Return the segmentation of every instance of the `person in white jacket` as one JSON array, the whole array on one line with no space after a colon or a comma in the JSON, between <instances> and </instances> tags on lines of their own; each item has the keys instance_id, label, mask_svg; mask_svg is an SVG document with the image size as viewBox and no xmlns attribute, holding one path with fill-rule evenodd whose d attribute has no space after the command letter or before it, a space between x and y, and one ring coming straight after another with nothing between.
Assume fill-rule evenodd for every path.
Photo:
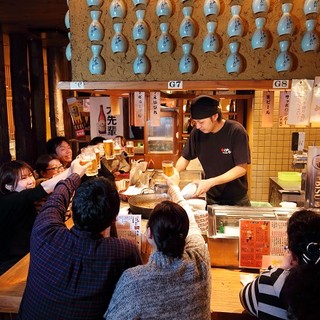
<instances>
[{"instance_id":1,"label":"person in white jacket","mask_svg":"<svg viewBox=\"0 0 320 320\"><path fill-rule=\"evenodd\" d=\"M114 320L119 319L123 320L128 319L183 319L202 320L211 319L210 312L210 295L211 291L210 262L208 251L200 230L196 222L191 208L181 194L178 186L174 186L171 181L167 178L169 186L168 192L173 201L163 201L154 208L147 225L147 237L153 249L152 253L147 264L127 269L119 280L104 318Z\"/></svg>"}]
</instances>

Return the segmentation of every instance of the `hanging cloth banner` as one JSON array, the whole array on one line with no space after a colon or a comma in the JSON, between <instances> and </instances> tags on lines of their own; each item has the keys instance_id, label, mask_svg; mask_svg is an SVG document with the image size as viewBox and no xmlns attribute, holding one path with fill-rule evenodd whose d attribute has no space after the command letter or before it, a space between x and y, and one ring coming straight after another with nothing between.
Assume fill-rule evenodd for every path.
<instances>
[{"instance_id":1,"label":"hanging cloth banner","mask_svg":"<svg viewBox=\"0 0 320 320\"><path fill-rule=\"evenodd\" d=\"M279 111L279 119L278 124L280 128L290 127L288 123L287 124L288 118L289 107L290 101L290 92L286 91L282 91L280 92Z\"/></svg>"},{"instance_id":2,"label":"hanging cloth banner","mask_svg":"<svg viewBox=\"0 0 320 320\"><path fill-rule=\"evenodd\" d=\"M312 100L310 114L310 122L313 123L320 123L320 77L315 77Z\"/></svg>"},{"instance_id":3,"label":"hanging cloth banner","mask_svg":"<svg viewBox=\"0 0 320 320\"><path fill-rule=\"evenodd\" d=\"M273 126L273 119L274 99L274 92L272 91L264 91L263 93L262 112L262 127L267 128L265 127L269 127L269 128Z\"/></svg>"},{"instance_id":4,"label":"hanging cloth banner","mask_svg":"<svg viewBox=\"0 0 320 320\"><path fill-rule=\"evenodd\" d=\"M301 79L293 79L292 81L290 102L289 107L288 124L293 125L309 125L310 119L310 108L312 96L312 89L314 80Z\"/></svg>"},{"instance_id":5,"label":"hanging cloth banner","mask_svg":"<svg viewBox=\"0 0 320 320\"><path fill-rule=\"evenodd\" d=\"M158 127L161 125L160 120L160 92L150 92L150 123L151 127Z\"/></svg>"},{"instance_id":6,"label":"hanging cloth banner","mask_svg":"<svg viewBox=\"0 0 320 320\"><path fill-rule=\"evenodd\" d=\"M135 109L134 116L134 125L137 126L144 126L145 124L145 92L134 92L134 111Z\"/></svg>"}]
</instances>

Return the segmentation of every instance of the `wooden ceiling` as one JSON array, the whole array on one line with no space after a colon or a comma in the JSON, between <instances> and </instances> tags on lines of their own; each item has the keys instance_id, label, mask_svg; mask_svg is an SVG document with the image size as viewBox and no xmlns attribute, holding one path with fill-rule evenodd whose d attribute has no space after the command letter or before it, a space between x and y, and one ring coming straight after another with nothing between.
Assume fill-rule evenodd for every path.
<instances>
[{"instance_id":1,"label":"wooden ceiling","mask_svg":"<svg viewBox=\"0 0 320 320\"><path fill-rule=\"evenodd\" d=\"M2 31L7 34L14 33L23 33L30 39L42 39L45 46L64 46L68 43L67 32L64 20L68 8L66 0L0 0L0 22L2 25Z\"/></svg>"}]
</instances>

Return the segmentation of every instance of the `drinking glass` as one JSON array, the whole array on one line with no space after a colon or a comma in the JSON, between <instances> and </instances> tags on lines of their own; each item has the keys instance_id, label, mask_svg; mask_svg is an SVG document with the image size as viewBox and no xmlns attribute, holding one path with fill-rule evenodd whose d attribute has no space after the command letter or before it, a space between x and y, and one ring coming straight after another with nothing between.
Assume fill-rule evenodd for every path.
<instances>
[{"instance_id":1,"label":"drinking glass","mask_svg":"<svg viewBox=\"0 0 320 320\"><path fill-rule=\"evenodd\" d=\"M85 165L86 163L90 162L91 164L86 170L85 174L88 176L94 176L98 174L98 170L96 154L95 153L92 149L93 148L83 148L82 147L81 152L78 157L80 159L80 163L81 165Z\"/></svg>"},{"instance_id":2,"label":"drinking glass","mask_svg":"<svg viewBox=\"0 0 320 320\"><path fill-rule=\"evenodd\" d=\"M163 160L162 163L162 169L164 174L169 177L173 175L174 174L174 170L173 161L169 160Z\"/></svg>"},{"instance_id":3,"label":"drinking glass","mask_svg":"<svg viewBox=\"0 0 320 320\"><path fill-rule=\"evenodd\" d=\"M108 140L104 140L103 143L104 143L105 157L107 159L114 159L114 141L110 139Z\"/></svg>"}]
</instances>

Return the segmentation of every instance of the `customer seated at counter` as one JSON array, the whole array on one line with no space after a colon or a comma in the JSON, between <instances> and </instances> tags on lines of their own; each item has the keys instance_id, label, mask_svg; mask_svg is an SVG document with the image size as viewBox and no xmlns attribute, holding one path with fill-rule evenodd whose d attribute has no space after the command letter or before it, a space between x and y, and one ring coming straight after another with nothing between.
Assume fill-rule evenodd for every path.
<instances>
[{"instance_id":1,"label":"customer seated at counter","mask_svg":"<svg viewBox=\"0 0 320 320\"><path fill-rule=\"evenodd\" d=\"M210 262L207 248L190 206L182 196L178 186L174 186L168 181L170 186L168 191L174 202L164 201L155 207L149 219L147 227L147 237L154 250L147 264L126 270L120 278L104 318L110 320L119 319L123 320L142 319L187 319L193 320L198 319L211 319L210 312L210 295L211 291L210 272Z\"/></svg>"},{"instance_id":2,"label":"customer seated at counter","mask_svg":"<svg viewBox=\"0 0 320 320\"><path fill-rule=\"evenodd\" d=\"M250 314L260 319L285 319L308 320L316 320L320 319L320 310L319 306L320 296L320 215L310 210L302 210L294 213L288 221L287 229L288 241L288 250L285 254L283 268L274 268L269 271L264 272L253 281L245 286L240 293L240 299L243 306Z\"/></svg>"},{"instance_id":3,"label":"customer seated at counter","mask_svg":"<svg viewBox=\"0 0 320 320\"><path fill-rule=\"evenodd\" d=\"M63 165L57 157L56 155L44 154L38 157L36 161L35 170L37 176L37 180L39 179L41 183L41 181L49 179L61 172L65 170Z\"/></svg>"},{"instance_id":4,"label":"customer seated at counter","mask_svg":"<svg viewBox=\"0 0 320 320\"><path fill-rule=\"evenodd\" d=\"M46 144L47 152L48 154L52 154L57 156L57 157L64 166L66 168L68 168L71 164L73 158L72 149L70 145L69 141L66 137L62 136L58 136L48 140Z\"/></svg>"},{"instance_id":5,"label":"customer seated at counter","mask_svg":"<svg viewBox=\"0 0 320 320\"><path fill-rule=\"evenodd\" d=\"M71 172L68 170L59 174L53 178L43 181L36 187L36 181L33 174L33 170L30 165L23 161L16 160L1 165L0 170L0 262L0 275L7 270L29 252L30 246L29 244L32 227L37 214L35 202L45 197L52 192L58 181L67 177Z\"/></svg>"},{"instance_id":6,"label":"customer seated at counter","mask_svg":"<svg viewBox=\"0 0 320 320\"><path fill-rule=\"evenodd\" d=\"M119 211L120 201L115 185L105 178L97 177L89 180L81 184L81 178L89 164L81 166L78 158L72 162L70 169L72 173L68 178L60 182L41 210L35 221L31 236L30 263L27 281L19 312L19 319L44 319L48 320L65 319L102 319L104 313L107 308L117 282L124 270L142 263L141 257L137 246L129 240L112 237L104 237L105 231L117 217ZM64 218L70 199L73 194L72 209L74 225L69 231L64 222Z\"/></svg>"}]
</instances>

